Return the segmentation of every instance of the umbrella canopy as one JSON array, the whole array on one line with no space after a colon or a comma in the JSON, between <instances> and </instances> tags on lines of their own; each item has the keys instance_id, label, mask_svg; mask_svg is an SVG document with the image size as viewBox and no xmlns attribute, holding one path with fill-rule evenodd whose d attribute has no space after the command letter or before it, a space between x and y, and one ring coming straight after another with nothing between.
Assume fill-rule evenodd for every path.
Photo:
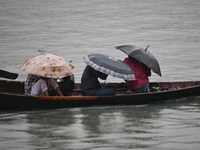
<instances>
[{"instance_id":1,"label":"umbrella canopy","mask_svg":"<svg viewBox=\"0 0 200 150\"><path fill-rule=\"evenodd\" d=\"M74 70L74 66L66 61L65 59L57 55L56 55L49 53L45 53L47 54L40 55L32 58L26 61L20 68L23 71L27 72L28 74L32 74L44 77L51 78L56 78L54 79L62 78L66 76L70 76L72 73L73 68Z\"/></svg>"},{"instance_id":2,"label":"umbrella canopy","mask_svg":"<svg viewBox=\"0 0 200 150\"><path fill-rule=\"evenodd\" d=\"M116 48L122 51L127 54L127 55L136 59L140 62L144 64L148 67L154 72L160 76L161 76L161 72L159 64L156 58L146 49L141 48L136 46L130 45L123 45L121 46L117 46Z\"/></svg>"},{"instance_id":3,"label":"umbrella canopy","mask_svg":"<svg viewBox=\"0 0 200 150\"><path fill-rule=\"evenodd\" d=\"M101 54L90 54L83 57L83 58L86 64L93 68L94 69L101 72L111 76L121 78L125 80L135 80L135 77L133 72L129 66L121 61L122 60L119 60L110 56L105 55Z\"/></svg>"}]
</instances>

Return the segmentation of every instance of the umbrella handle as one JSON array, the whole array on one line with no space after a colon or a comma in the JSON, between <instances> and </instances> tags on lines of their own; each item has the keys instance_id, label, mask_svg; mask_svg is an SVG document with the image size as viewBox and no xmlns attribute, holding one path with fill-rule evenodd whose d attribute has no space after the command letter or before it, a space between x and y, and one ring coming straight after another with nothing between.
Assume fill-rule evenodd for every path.
<instances>
[{"instance_id":1,"label":"umbrella handle","mask_svg":"<svg viewBox=\"0 0 200 150\"><path fill-rule=\"evenodd\" d=\"M106 80L105 79L104 84L106 84Z\"/></svg>"},{"instance_id":2,"label":"umbrella handle","mask_svg":"<svg viewBox=\"0 0 200 150\"><path fill-rule=\"evenodd\" d=\"M106 83L106 79L103 84L103 87L105 87Z\"/></svg>"},{"instance_id":3,"label":"umbrella handle","mask_svg":"<svg viewBox=\"0 0 200 150\"><path fill-rule=\"evenodd\" d=\"M149 46L150 45L148 45L145 50L145 52L146 52Z\"/></svg>"}]
</instances>

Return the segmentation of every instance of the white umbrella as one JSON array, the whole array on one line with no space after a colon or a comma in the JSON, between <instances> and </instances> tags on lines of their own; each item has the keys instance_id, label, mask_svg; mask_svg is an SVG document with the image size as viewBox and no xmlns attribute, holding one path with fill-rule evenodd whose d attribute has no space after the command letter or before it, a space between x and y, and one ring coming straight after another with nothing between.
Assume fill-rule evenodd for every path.
<instances>
[{"instance_id":1,"label":"white umbrella","mask_svg":"<svg viewBox=\"0 0 200 150\"><path fill-rule=\"evenodd\" d=\"M51 78L56 78L54 79L62 78L66 76L70 76L72 73L73 68L74 70L74 66L66 61L63 57L49 53L45 53L47 54L40 55L27 60L21 67L20 69L23 71L27 72L28 74L32 74L44 77Z\"/></svg>"}]
</instances>

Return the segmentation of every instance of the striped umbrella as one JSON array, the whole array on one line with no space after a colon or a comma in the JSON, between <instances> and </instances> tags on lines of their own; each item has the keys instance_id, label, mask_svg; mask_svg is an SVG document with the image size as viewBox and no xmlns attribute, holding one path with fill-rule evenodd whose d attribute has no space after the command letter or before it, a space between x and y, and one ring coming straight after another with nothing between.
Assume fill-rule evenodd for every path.
<instances>
[{"instance_id":1,"label":"striped umbrella","mask_svg":"<svg viewBox=\"0 0 200 150\"><path fill-rule=\"evenodd\" d=\"M117 59L113 57L101 54L90 54L83 57L83 58L86 64L93 68L94 69L101 72L114 77L120 78L126 80L134 80L136 79L133 72L129 66L121 61L122 60Z\"/></svg>"}]
</instances>

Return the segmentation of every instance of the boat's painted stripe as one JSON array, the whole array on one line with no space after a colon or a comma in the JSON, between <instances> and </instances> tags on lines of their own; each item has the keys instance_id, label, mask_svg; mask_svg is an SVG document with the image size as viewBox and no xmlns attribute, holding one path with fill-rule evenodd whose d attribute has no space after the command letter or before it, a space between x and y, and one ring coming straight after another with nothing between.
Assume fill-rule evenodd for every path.
<instances>
[{"instance_id":1,"label":"boat's painted stripe","mask_svg":"<svg viewBox=\"0 0 200 150\"><path fill-rule=\"evenodd\" d=\"M37 98L39 100L97 100L98 98L98 96L35 96L35 98Z\"/></svg>"}]
</instances>

